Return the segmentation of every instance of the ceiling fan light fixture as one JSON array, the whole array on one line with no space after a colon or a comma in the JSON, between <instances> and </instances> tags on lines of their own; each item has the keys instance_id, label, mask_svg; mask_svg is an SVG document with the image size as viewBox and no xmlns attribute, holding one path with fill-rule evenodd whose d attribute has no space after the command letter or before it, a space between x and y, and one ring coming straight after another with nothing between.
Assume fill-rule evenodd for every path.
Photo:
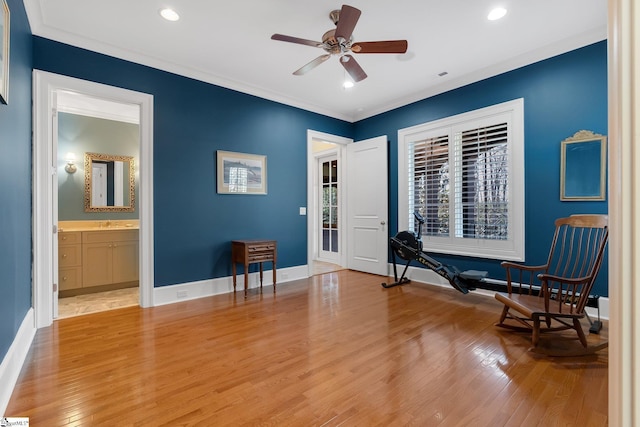
<instances>
[{"instance_id":1,"label":"ceiling fan light fixture","mask_svg":"<svg viewBox=\"0 0 640 427\"><path fill-rule=\"evenodd\" d=\"M506 15L507 11L506 9L501 7L497 7L490 11L490 12L487 17L487 19L492 21L500 19Z\"/></svg>"},{"instance_id":2,"label":"ceiling fan light fixture","mask_svg":"<svg viewBox=\"0 0 640 427\"><path fill-rule=\"evenodd\" d=\"M295 71L293 75L303 75L333 55L337 56L340 63L350 76L353 83L359 82L368 76L351 54L393 54L406 53L408 44L406 40L371 41L354 43L353 38L353 31L361 14L360 10L348 5L342 5L342 9L331 12L330 17L337 27L324 33L320 42L279 34L273 34L270 39L322 48L326 53Z\"/></svg>"},{"instance_id":3,"label":"ceiling fan light fixture","mask_svg":"<svg viewBox=\"0 0 640 427\"><path fill-rule=\"evenodd\" d=\"M164 8L159 11L160 15L166 20L171 21L171 22L178 21L180 18L179 14L174 10L170 8Z\"/></svg>"},{"instance_id":4,"label":"ceiling fan light fixture","mask_svg":"<svg viewBox=\"0 0 640 427\"><path fill-rule=\"evenodd\" d=\"M346 79L343 83L343 88L345 89L349 89L353 87L354 87L354 82L348 79Z\"/></svg>"}]
</instances>

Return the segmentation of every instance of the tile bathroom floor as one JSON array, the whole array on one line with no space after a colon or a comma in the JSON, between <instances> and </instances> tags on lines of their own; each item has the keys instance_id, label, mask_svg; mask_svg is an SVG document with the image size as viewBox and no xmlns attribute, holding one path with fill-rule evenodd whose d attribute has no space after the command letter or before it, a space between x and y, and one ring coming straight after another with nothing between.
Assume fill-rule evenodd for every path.
<instances>
[{"instance_id":1,"label":"tile bathroom floor","mask_svg":"<svg viewBox=\"0 0 640 427\"><path fill-rule=\"evenodd\" d=\"M58 319L70 317L125 307L136 306L139 304L139 287L121 289L62 298L58 299L58 304L59 312Z\"/></svg>"}]
</instances>

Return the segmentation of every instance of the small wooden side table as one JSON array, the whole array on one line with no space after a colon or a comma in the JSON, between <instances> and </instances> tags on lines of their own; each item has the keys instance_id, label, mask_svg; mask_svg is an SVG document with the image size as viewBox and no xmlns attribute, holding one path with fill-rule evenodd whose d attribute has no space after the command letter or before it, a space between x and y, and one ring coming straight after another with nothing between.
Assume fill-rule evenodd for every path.
<instances>
[{"instance_id":1,"label":"small wooden side table","mask_svg":"<svg viewBox=\"0 0 640 427\"><path fill-rule=\"evenodd\" d=\"M255 263L259 263L260 279L260 287L262 290L263 274L263 262L272 262L273 266L272 272L273 274L273 288L275 294L276 288L276 271L277 249L277 244L275 240L234 240L232 243L232 263L233 281L234 293L236 290L236 264L240 263L244 265L244 295L247 297L249 264Z\"/></svg>"}]
</instances>

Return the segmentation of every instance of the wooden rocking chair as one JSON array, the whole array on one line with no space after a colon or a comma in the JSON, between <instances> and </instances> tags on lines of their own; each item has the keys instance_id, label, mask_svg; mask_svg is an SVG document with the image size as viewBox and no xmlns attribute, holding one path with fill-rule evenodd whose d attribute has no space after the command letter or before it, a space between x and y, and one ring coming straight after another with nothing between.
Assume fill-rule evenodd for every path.
<instances>
[{"instance_id":1,"label":"wooden rocking chair","mask_svg":"<svg viewBox=\"0 0 640 427\"><path fill-rule=\"evenodd\" d=\"M580 320L585 317L585 308L596 277L600 269L608 237L608 217L604 215L574 215L554 221L556 228L547 262L545 265L529 266L503 261L502 266L506 269L507 293L496 293L494 297L505 305L497 326L519 331L527 331L532 333L532 351L551 354L538 348L541 333L574 329L583 348L580 352L565 355L589 354L606 347L606 343L589 348ZM504 321L516 321L508 323Z\"/></svg>"}]
</instances>

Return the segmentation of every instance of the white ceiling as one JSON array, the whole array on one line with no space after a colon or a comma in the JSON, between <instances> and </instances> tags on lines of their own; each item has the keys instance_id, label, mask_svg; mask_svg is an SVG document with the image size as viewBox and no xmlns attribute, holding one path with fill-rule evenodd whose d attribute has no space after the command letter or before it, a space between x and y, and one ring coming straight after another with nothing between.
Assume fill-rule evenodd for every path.
<instances>
[{"instance_id":1,"label":"white ceiling","mask_svg":"<svg viewBox=\"0 0 640 427\"><path fill-rule=\"evenodd\" d=\"M292 72L323 53L319 48L270 40L273 33L320 41L324 32L335 27L328 17L331 10L340 8L343 3L323 0L246 0L242 1L196 0L120 0L98 1L76 0L23 0L33 34L316 112L349 121L356 121L458 87L605 39L607 19L607 0L394 0L348 0L348 4L363 11L354 31L354 41L408 40L408 54L353 54L369 77L350 89L342 89L345 71L334 56L304 76L293 76ZM164 21L158 11L167 5L177 10L182 18L176 22ZM509 12L500 21L487 21L486 16L494 6L504 6Z\"/></svg>"}]
</instances>

